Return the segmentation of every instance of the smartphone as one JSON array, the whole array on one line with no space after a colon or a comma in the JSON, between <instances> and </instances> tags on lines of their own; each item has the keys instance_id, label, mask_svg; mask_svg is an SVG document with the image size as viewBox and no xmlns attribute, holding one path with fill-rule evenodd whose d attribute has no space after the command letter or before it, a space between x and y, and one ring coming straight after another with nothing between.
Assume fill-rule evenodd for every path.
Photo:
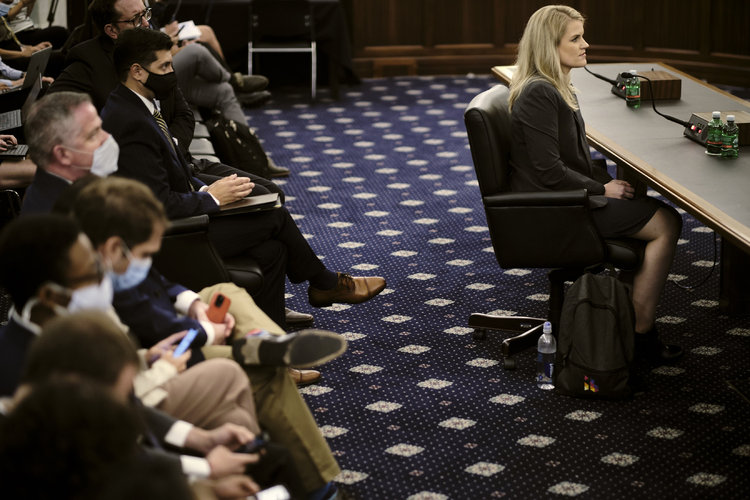
<instances>
[{"instance_id":1,"label":"smartphone","mask_svg":"<svg viewBox=\"0 0 750 500\"><path fill-rule=\"evenodd\" d=\"M198 333L198 330L193 328L194 329L190 329L182 339L173 353L173 357L178 357L182 355L190 346L194 340Z\"/></svg>"},{"instance_id":2,"label":"smartphone","mask_svg":"<svg viewBox=\"0 0 750 500\"><path fill-rule=\"evenodd\" d=\"M243 453L255 453L259 451L262 447L266 445L265 439L261 438L257 438L247 443L236 450L236 452Z\"/></svg>"},{"instance_id":3,"label":"smartphone","mask_svg":"<svg viewBox=\"0 0 750 500\"><path fill-rule=\"evenodd\" d=\"M209 305L209 308L207 312L207 316L210 321L214 323L223 323L229 307L231 303L230 299L217 291L213 296Z\"/></svg>"}]
</instances>

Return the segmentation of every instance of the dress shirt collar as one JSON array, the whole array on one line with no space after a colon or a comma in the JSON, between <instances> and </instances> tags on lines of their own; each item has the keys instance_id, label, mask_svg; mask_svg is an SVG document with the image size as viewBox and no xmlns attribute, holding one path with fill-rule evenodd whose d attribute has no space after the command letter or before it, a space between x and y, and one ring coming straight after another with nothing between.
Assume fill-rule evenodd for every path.
<instances>
[{"instance_id":1,"label":"dress shirt collar","mask_svg":"<svg viewBox=\"0 0 750 500\"><path fill-rule=\"evenodd\" d=\"M16 308L12 307L9 312L9 317L14 321L32 333L36 336L40 335L42 330L40 326L23 318L15 309Z\"/></svg>"},{"instance_id":2,"label":"dress shirt collar","mask_svg":"<svg viewBox=\"0 0 750 500\"><path fill-rule=\"evenodd\" d=\"M126 87L137 96L140 98L149 111L149 113L153 115L155 109L160 110L160 103L158 99L151 100L147 98L127 87Z\"/></svg>"}]
</instances>

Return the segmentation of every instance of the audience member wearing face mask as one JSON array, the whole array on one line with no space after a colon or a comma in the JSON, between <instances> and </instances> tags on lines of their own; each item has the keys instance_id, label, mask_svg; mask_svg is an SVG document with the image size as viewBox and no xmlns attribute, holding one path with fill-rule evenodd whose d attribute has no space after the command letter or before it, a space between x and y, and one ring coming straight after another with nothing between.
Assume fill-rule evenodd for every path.
<instances>
[{"instance_id":1,"label":"audience member wearing face mask","mask_svg":"<svg viewBox=\"0 0 750 500\"><path fill-rule=\"evenodd\" d=\"M65 92L46 96L34 104L25 124L25 133L31 158L38 167L33 181L27 190L20 214L49 213L62 192L76 180L90 174L105 178L117 171L117 164L120 151L116 140L102 128L102 123L89 97L85 94Z\"/></svg>"}]
</instances>

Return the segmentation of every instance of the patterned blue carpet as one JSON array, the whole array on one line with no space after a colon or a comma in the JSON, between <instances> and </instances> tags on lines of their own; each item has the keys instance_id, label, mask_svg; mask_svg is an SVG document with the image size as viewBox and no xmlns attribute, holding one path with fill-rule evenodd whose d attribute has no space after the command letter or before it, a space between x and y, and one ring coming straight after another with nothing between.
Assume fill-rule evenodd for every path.
<instances>
[{"instance_id":1,"label":"patterned blue carpet","mask_svg":"<svg viewBox=\"0 0 750 500\"><path fill-rule=\"evenodd\" d=\"M308 103L308 89L277 93L265 108L249 111L250 121L279 165L289 166L294 174L283 184L289 209L329 269L360 275L380 274L388 279L387 289L370 303L313 310L307 303L305 286L289 285L288 306L315 314L316 326L340 332L351 341L348 353L323 368L323 381L302 391L344 472L336 480L356 499L467 499L563 497L598 498L747 498L750 493L750 406L726 381L750 378L750 322L747 317L726 317L717 310L718 271L695 291L685 291L674 284L693 285L706 276L713 261L714 234L687 214L676 261L657 316L661 335L684 346L688 355L678 366L656 368L649 376L650 391L629 402L590 402L541 391L534 385L534 352L519 354L517 371L503 371L497 336L475 343L466 324L470 312L498 312L542 317L546 312L547 280L543 270L500 270L493 256L461 113L472 97L495 83L491 77L418 77L369 80L343 93L341 101Z\"/></svg>"}]
</instances>

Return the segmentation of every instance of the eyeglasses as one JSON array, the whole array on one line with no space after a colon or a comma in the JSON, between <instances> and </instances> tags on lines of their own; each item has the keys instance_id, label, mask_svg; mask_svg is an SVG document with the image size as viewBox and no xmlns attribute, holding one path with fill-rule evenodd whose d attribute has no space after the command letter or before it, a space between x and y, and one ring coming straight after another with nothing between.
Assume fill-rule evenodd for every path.
<instances>
[{"instance_id":1,"label":"eyeglasses","mask_svg":"<svg viewBox=\"0 0 750 500\"><path fill-rule=\"evenodd\" d=\"M130 23L134 28L140 26L142 17L145 21L150 21L152 15L151 11L153 10L150 8L148 8L143 11L135 15L132 19L126 20L119 20L114 23Z\"/></svg>"}]
</instances>

